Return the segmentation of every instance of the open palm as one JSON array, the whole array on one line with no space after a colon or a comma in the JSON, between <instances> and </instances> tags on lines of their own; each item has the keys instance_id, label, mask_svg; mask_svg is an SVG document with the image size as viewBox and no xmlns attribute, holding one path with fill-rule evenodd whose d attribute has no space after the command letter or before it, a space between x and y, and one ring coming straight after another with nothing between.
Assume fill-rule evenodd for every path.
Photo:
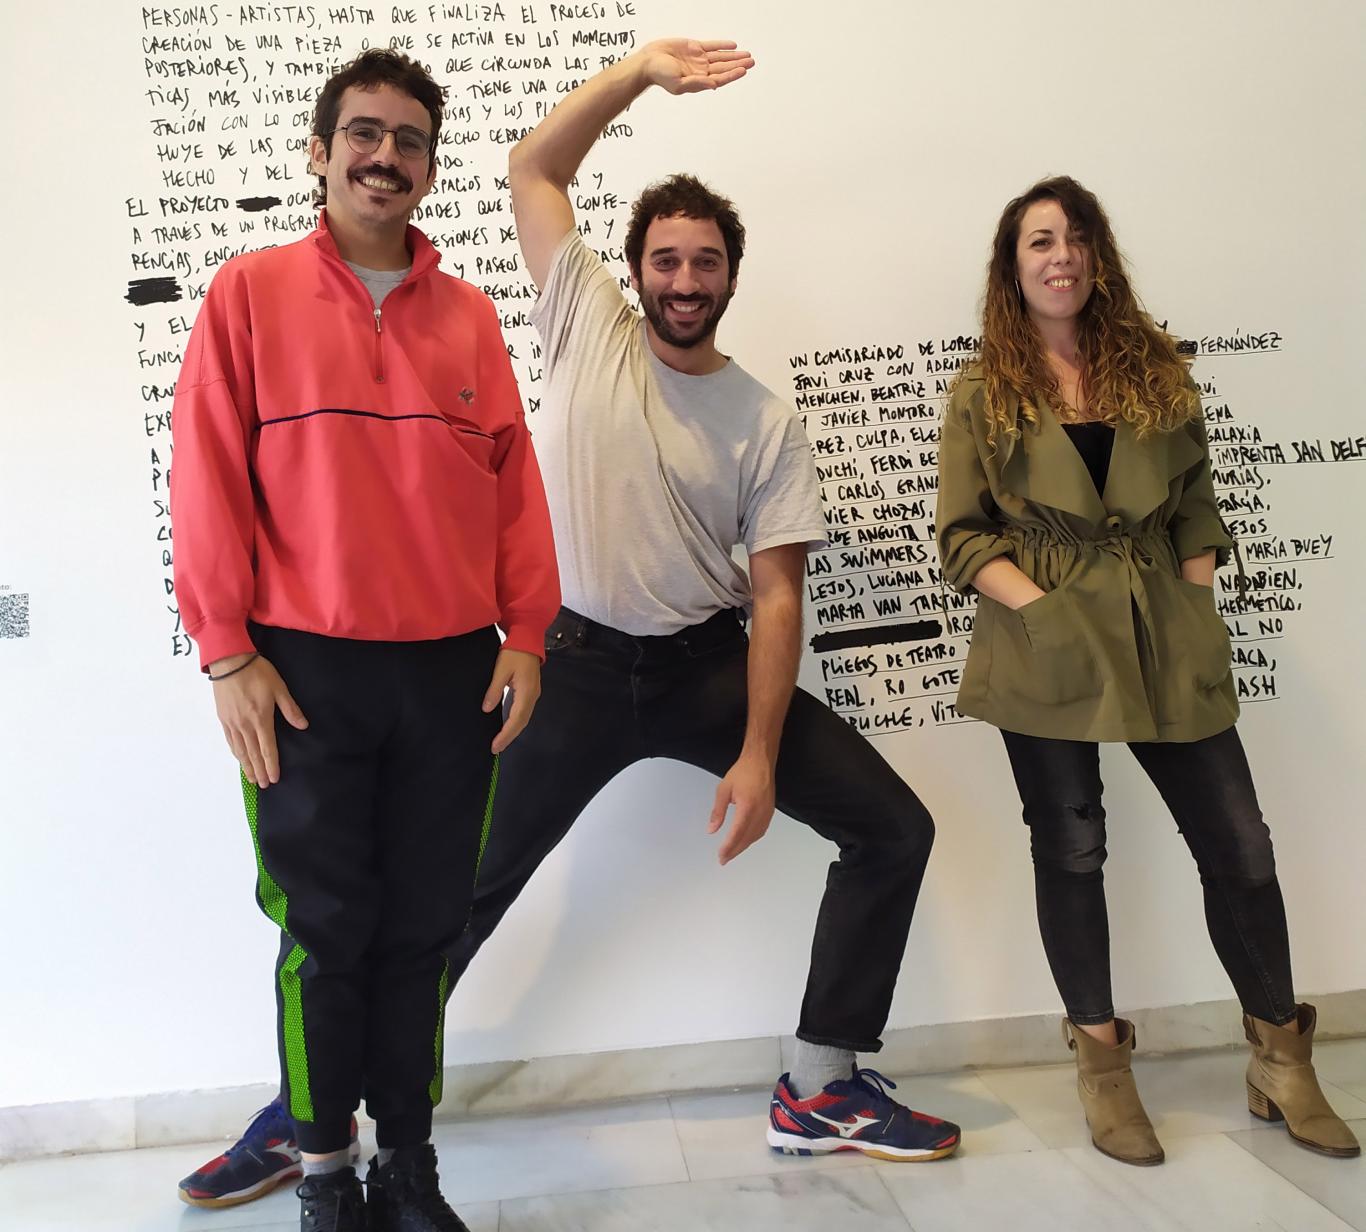
<instances>
[{"instance_id":1,"label":"open palm","mask_svg":"<svg viewBox=\"0 0 1366 1232\"><path fill-rule=\"evenodd\" d=\"M737 49L735 42L716 40L702 41L675 38L655 41L644 48L648 75L651 81L673 94L691 93L719 88L743 77L755 62L750 53Z\"/></svg>"}]
</instances>

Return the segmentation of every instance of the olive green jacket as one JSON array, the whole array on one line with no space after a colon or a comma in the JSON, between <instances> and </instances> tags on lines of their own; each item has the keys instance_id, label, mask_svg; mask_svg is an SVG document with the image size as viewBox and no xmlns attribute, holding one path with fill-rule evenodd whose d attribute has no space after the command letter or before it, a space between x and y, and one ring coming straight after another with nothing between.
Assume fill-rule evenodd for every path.
<instances>
[{"instance_id":1,"label":"olive green jacket","mask_svg":"<svg viewBox=\"0 0 1366 1232\"><path fill-rule=\"evenodd\" d=\"M982 565L1006 556L1047 593L1015 611L981 595L956 708L1005 730L1043 737L1093 741L1193 741L1224 731L1238 719L1228 634L1211 589L1180 578L1180 562L1214 549L1222 565L1232 544L1217 511L1203 421L1140 439L1128 422L1118 424L1103 499L1064 429L1051 414L1042 414L1037 429L1020 420L1021 436L988 445L983 382L971 369L957 386L944 415L940 440L937 536L944 578L955 590L967 590Z\"/></svg>"}]
</instances>

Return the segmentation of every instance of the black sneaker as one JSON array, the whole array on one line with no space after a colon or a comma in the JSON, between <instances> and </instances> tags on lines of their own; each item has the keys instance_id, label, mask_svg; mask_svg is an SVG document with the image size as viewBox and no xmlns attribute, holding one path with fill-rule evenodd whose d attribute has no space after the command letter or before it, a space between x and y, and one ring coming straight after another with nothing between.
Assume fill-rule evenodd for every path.
<instances>
[{"instance_id":1,"label":"black sneaker","mask_svg":"<svg viewBox=\"0 0 1366 1232\"><path fill-rule=\"evenodd\" d=\"M467 1226L455 1213L440 1194L434 1146L429 1143L420 1146L396 1150L388 1164L380 1168L377 1158L371 1160L367 1176L368 1202L372 1232L470 1232Z\"/></svg>"},{"instance_id":2,"label":"black sneaker","mask_svg":"<svg viewBox=\"0 0 1366 1232\"><path fill-rule=\"evenodd\" d=\"M370 1232L389 1232L389 1208L377 1156L370 1158L364 1184L366 1193L367 1212L370 1223Z\"/></svg>"},{"instance_id":3,"label":"black sneaker","mask_svg":"<svg viewBox=\"0 0 1366 1232\"><path fill-rule=\"evenodd\" d=\"M370 1227L363 1190L353 1168L345 1168L319 1176L307 1177L295 1190L301 1201L300 1232L369 1232Z\"/></svg>"}]
</instances>

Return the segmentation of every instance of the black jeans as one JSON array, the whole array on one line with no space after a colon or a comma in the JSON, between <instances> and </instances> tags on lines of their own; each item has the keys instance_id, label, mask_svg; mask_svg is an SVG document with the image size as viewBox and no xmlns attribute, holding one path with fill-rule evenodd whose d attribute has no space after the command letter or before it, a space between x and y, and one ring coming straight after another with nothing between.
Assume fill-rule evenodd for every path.
<instances>
[{"instance_id":1,"label":"black jeans","mask_svg":"<svg viewBox=\"0 0 1366 1232\"><path fill-rule=\"evenodd\" d=\"M541 699L529 726L502 756L491 829L479 872L470 924L451 961L452 986L537 868L599 791L617 774L642 758L673 758L724 776L741 752L747 716L747 637L732 610L671 636L630 636L563 609L549 629ZM822 703L797 689L786 718L776 770L777 807L837 845L817 920L810 971L797 1034L804 1040L862 1051L879 1049L934 831L931 817L909 787L863 738Z\"/></svg>"},{"instance_id":2,"label":"black jeans","mask_svg":"<svg viewBox=\"0 0 1366 1232\"><path fill-rule=\"evenodd\" d=\"M265 790L244 784L248 819L258 849L258 903L283 934L276 973L277 1025L284 1095L301 1149L321 1153L345 1149L362 1088L380 1146L401 1147L425 1142L441 1091L444 1000L455 948L468 918L495 763L489 748L501 722L480 708L499 648L493 628L435 641L395 643L356 641L252 624L253 642L280 672L310 724L301 732L276 715L281 778Z\"/></svg>"},{"instance_id":3,"label":"black jeans","mask_svg":"<svg viewBox=\"0 0 1366 1232\"><path fill-rule=\"evenodd\" d=\"M1246 758L1235 728L1191 743L1133 743L1128 746L1162 796L1194 858L1202 882L1208 932L1246 1013L1279 1025L1295 1016L1286 918L1269 831L1262 818ZM1097 744L1049 739L1002 731L1030 831L1039 923L1047 959L1070 1018L1077 1024L1100 1024L1113 1018L1108 921L1103 885L1106 833Z\"/></svg>"}]
</instances>

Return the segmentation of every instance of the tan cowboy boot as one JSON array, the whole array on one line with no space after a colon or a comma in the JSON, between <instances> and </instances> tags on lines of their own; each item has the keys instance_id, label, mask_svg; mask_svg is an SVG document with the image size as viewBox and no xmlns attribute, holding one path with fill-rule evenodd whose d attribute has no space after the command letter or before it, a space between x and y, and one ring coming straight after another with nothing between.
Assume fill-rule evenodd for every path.
<instances>
[{"instance_id":1,"label":"tan cowboy boot","mask_svg":"<svg viewBox=\"0 0 1366 1232\"><path fill-rule=\"evenodd\" d=\"M1076 1054L1078 1091L1095 1147L1104 1154L1125 1163L1146 1166L1163 1163L1165 1154L1139 1098L1131 1068L1131 1057L1136 1041L1133 1023L1117 1017L1114 1021L1120 1042L1112 1047L1097 1040L1068 1020L1063 1020L1064 1037Z\"/></svg>"},{"instance_id":2,"label":"tan cowboy boot","mask_svg":"<svg viewBox=\"0 0 1366 1232\"><path fill-rule=\"evenodd\" d=\"M1322 1093L1310 1058L1317 1013L1312 1005L1300 1004L1297 1008L1298 1033L1245 1014L1243 1020L1246 1036L1253 1049L1246 1076L1249 1108L1254 1115L1272 1122L1284 1120L1291 1137L1304 1147L1329 1156L1345 1158L1360 1156L1361 1148L1351 1129L1336 1115Z\"/></svg>"}]
</instances>

